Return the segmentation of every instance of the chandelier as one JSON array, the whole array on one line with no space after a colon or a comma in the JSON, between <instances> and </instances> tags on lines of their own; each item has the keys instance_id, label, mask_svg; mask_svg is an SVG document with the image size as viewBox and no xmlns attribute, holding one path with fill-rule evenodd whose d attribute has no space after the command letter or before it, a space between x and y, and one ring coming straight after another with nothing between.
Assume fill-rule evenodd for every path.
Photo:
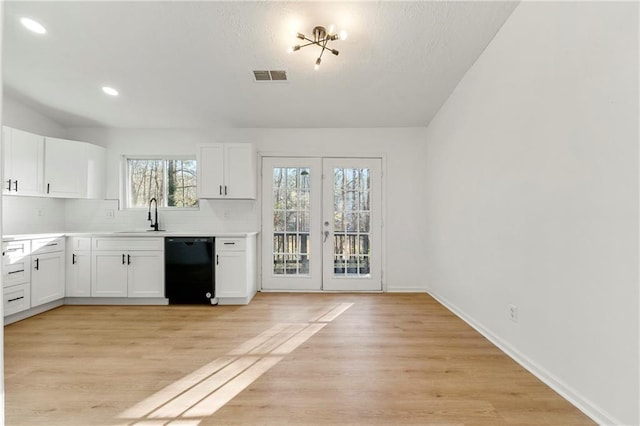
<instances>
[{"instance_id":1,"label":"chandelier","mask_svg":"<svg viewBox=\"0 0 640 426\"><path fill-rule=\"evenodd\" d=\"M330 41L341 40L345 40L347 37L347 33L343 30L338 33L335 33L335 27L331 25L328 32L323 26L317 26L313 28L313 39L308 38L303 34L298 32L296 36L299 39L309 42L305 44L292 46L289 50L289 52L294 52L311 45L315 45L321 48L321 50L319 55L315 62L315 70L318 70L321 63L323 53L326 50L337 56L340 52L338 50L328 47L327 45Z\"/></svg>"}]
</instances>

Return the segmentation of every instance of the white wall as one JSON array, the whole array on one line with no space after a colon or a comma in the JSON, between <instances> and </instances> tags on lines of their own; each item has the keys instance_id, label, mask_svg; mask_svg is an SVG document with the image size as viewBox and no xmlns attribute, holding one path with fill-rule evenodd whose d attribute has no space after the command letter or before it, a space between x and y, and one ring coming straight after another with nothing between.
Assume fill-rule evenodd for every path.
<instances>
[{"instance_id":1,"label":"white wall","mask_svg":"<svg viewBox=\"0 0 640 426\"><path fill-rule=\"evenodd\" d=\"M2 113L2 124L41 135L46 136L62 138L67 138L67 132L65 128L55 121L30 108L19 101L10 96L6 95L3 98L4 107Z\"/></svg>"},{"instance_id":2,"label":"white wall","mask_svg":"<svg viewBox=\"0 0 640 426\"><path fill-rule=\"evenodd\" d=\"M639 393L638 168L638 3L595 2L527 2L521 3L427 128L425 158L425 254L429 290L602 423L639 424ZM518 305L518 323L508 320L507 304Z\"/></svg>"},{"instance_id":3,"label":"white wall","mask_svg":"<svg viewBox=\"0 0 640 426\"><path fill-rule=\"evenodd\" d=\"M195 154L195 144L211 142L253 142L258 152L303 156L384 156L386 189L385 194L387 209L385 221L387 264L384 277L390 291L417 291L426 289L420 266L422 262L422 239L417 231L422 212L418 188L424 160L414 154L422 149L425 129L242 129L192 130L145 130L69 129L69 138L100 144L108 148L108 198L118 199L120 157L124 154L134 155L155 154ZM160 223L169 230L255 231L260 229L260 201L202 200L199 212L161 212ZM114 219L107 219L105 212L115 204L82 201L67 204L67 229L79 230L88 227L95 229L146 227L146 211L118 211ZM81 211L97 211L97 216L90 214L83 216ZM225 211L230 213L228 221L224 219Z\"/></svg>"}]
</instances>

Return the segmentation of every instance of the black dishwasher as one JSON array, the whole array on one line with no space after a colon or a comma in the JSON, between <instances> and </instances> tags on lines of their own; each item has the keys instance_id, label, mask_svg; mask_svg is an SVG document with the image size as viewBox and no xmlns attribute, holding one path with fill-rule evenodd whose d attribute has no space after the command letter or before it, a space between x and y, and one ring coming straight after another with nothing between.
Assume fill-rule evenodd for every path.
<instances>
[{"instance_id":1,"label":"black dishwasher","mask_svg":"<svg viewBox=\"0 0 640 426\"><path fill-rule=\"evenodd\" d=\"M214 237L165 237L165 297L169 299L169 304L215 304L215 287L213 255Z\"/></svg>"}]
</instances>

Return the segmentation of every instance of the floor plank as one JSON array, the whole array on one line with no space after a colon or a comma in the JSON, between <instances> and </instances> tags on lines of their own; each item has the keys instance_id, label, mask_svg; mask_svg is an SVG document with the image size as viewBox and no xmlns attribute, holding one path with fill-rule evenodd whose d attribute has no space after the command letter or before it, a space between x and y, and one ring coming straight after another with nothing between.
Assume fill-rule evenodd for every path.
<instances>
[{"instance_id":1,"label":"floor plank","mask_svg":"<svg viewBox=\"0 0 640 426\"><path fill-rule=\"evenodd\" d=\"M312 424L559 425L585 425L593 422L426 294L296 294L260 293L249 306L65 306L5 327L6 425L125 425Z\"/></svg>"}]
</instances>

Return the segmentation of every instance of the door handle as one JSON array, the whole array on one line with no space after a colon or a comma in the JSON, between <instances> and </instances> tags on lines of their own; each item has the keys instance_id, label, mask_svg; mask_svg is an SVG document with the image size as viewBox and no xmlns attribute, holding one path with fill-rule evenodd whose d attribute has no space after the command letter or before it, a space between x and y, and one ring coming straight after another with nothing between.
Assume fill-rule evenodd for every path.
<instances>
[{"instance_id":1,"label":"door handle","mask_svg":"<svg viewBox=\"0 0 640 426\"><path fill-rule=\"evenodd\" d=\"M325 230L324 233L324 241L322 242L326 242L328 237L329 237L330 233L328 230Z\"/></svg>"},{"instance_id":2,"label":"door handle","mask_svg":"<svg viewBox=\"0 0 640 426\"><path fill-rule=\"evenodd\" d=\"M35 269L38 270L39 270L39 258L36 258L35 262L36 264Z\"/></svg>"}]
</instances>

